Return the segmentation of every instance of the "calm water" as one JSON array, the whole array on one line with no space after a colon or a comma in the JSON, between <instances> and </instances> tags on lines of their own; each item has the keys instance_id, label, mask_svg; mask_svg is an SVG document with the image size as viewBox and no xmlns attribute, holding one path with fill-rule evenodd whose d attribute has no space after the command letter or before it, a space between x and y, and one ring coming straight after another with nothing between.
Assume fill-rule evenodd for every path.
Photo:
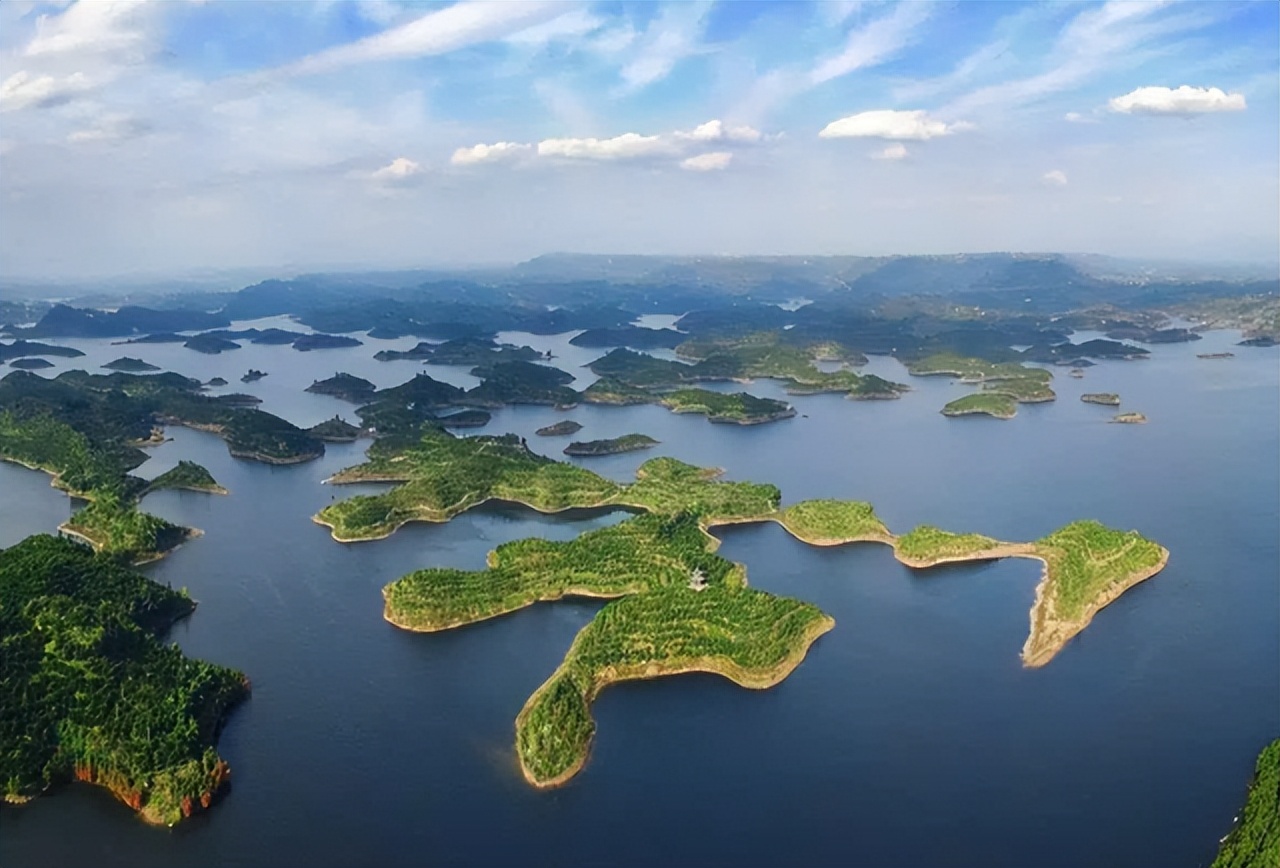
<instances>
[{"instance_id":1,"label":"calm water","mask_svg":"<svg viewBox=\"0 0 1280 868\"><path fill-rule=\"evenodd\" d=\"M725 530L722 555L746 563L754 586L815 601L838 621L791 677L774 691L751 692L709 675L611 687L595 706L598 735L588 768L565 789L536 793L520 779L512 747L514 717L599 604L549 604L450 633L415 636L382 621L380 587L427 564L479 568L494 545L533 534L561 540L624 516L591 514L544 517L520 508L476 510L441 526L411 525L387 540L343 547L309 518L332 498L358 492L321 484L336 469L359 462L364 445L331 446L323 461L283 468L233 460L220 439L179 428L138 472L151 477L186 457L207 465L231 497L165 491L147 498L146 509L207 532L147 571L158 580L189 588L200 608L171 635L189 654L241 668L253 678L253 698L234 712L218 747L234 768L234 790L214 811L173 831L148 828L102 791L79 784L0 815L0 865L796 864L986 866L1205 866L1239 806L1256 751L1280 729L1280 352L1240 348L1232 361L1197 361L1195 353L1228 348L1239 335L1219 331L1194 344L1155 347L1151 361L1102 363L1078 381L1057 373L1057 403L1021 407L1016 420L944 419L937 409L967 389L941 379L908 379L916 390L898 402L851 402L834 395L794 399L803 417L760 428L723 427L656 408L506 408L486 430L518 432L551 455L565 442L534 437L533 429L567 416L585 424L582 439L642 431L663 441L656 450L582 462L619 480L653 454L726 467L729 477L777 482L788 502L817 496L869 499L894 531L922 523L1029 540L1080 517L1138 530L1171 548L1169 568L1110 607L1047 668L1026 672L1018 663L1039 564L1012 561L912 573L878 545L807 548L773 525ZM302 354L287 347L252 347L209 358L179 347L75 342L90 355L57 366L90 368L123 354L263 397L265 408L307 426L352 406L300 390L340 369L392 386L423 366L372 360L375 349L412 346L413 339ZM55 527L73 507L40 473L0 465L0 546ZM1113 391L1152 420L1147 426L1106 425L1112 410L1079 402L1082 391ZM579 366L600 355L555 337L503 336L555 352L557 364L591 381ZM906 380L895 361L874 358L866 370ZM428 367L433 376L469 386L465 370ZM245 387L237 378L251 366L271 375ZM752 391L780 395L766 380Z\"/></svg>"}]
</instances>

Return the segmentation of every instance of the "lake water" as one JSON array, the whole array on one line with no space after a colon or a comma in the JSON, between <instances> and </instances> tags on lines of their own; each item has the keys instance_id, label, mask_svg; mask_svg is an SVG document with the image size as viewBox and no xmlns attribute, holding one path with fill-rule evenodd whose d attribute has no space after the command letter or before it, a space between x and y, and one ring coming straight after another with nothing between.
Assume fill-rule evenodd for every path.
<instances>
[{"instance_id":1,"label":"lake water","mask_svg":"<svg viewBox=\"0 0 1280 868\"><path fill-rule=\"evenodd\" d=\"M894 360L874 357L865 370L910 383L915 390L898 402L851 402L834 395L794 398L800 417L755 429L716 425L654 407L506 408L484 431L514 431L557 458L565 440L534 437L533 429L565 417L584 423L581 440L641 432L663 441L655 450L579 461L620 481L655 454L725 468L729 478L777 482L788 502L819 496L870 500L895 532L926 523L1013 540L1031 540L1080 517L1138 530L1172 550L1167 570L1121 597L1043 670L1024 670L1018 661L1040 565L1024 560L910 572L881 545L809 548L772 525L722 530L722 555L747 565L753 586L814 601L838 621L780 687L756 693L707 674L610 687L594 706L599 729L588 767L564 789L539 793L522 782L513 753L514 717L600 604L551 603L449 633L409 634L382 621L381 586L429 564L479 569L493 546L529 535L563 539L623 518L619 513L542 516L519 507L478 509L443 525L412 524L384 541L341 546L309 518L332 499L362 490L321 484L336 470L360 461L365 444L331 446L322 461L282 468L231 459L221 439L177 427L138 472L151 477L186 457L206 465L232 496L161 491L144 508L206 534L145 571L159 581L189 588L200 607L170 635L188 654L245 670L254 695L232 714L218 748L233 768L233 790L214 810L173 830L149 828L101 789L73 784L21 808L0 809L0 866L383 865L677 865L1196 866L1207 865L1239 806L1257 750L1280 731L1280 350L1237 348L1234 360L1197 360L1194 354L1231 348L1239 334L1220 330L1195 343L1154 347L1150 361L1101 363L1077 381L1055 370L1056 403L1021 407L1014 421L942 418L941 405L970 389L943 378L908 378ZM173 345L115 347L104 341L73 341L88 353L46 374L130 356L264 398L263 408L307 426L353 407L301 389L340 370L393 386L425 366L372 360L376 349L411 347L411 339L313 353L253 345L213 358ZM54 528L74 508L43 474L0 464L0 546ZM556 337L502 336L554 352L557 364L591 382L582 365L601 354ZM1082 391L1112 391L1151 420L1144 427L1106 424L1114 410L1078 401ZM467 386L476 382L463 370L426 366L431 375ZM250 366L270 372L256 384L237 382ZM783 396L775 383L758 381L754 394Z\"/></svg>"}]
</instances>

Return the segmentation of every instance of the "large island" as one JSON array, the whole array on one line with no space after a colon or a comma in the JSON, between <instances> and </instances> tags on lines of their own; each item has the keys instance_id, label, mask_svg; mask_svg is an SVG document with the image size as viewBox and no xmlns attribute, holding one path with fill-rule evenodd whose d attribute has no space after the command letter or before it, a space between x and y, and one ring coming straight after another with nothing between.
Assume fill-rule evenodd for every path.
<instances>
[{"instance_id":1,"label":"large island","mask_svg":"<svg viewBox=\"0 0 1280 868\"><path fill-rule=\"evenodd\" d=\"M631 484L618 484L585 470L538 456L516 436L458 438L430 429L415 441L375 442L366 464L341 472L331 482L386 481L402 483L383 495L357 497L328 506L315 517L344 543L385 537L410 520L445 521L488 500L514 501L546 513L576 507L624 507L644 514L562 543L529 538L505 544L490 554L487 570L425 569L406 575L384 589L386 619L400 628L428 632L451 629L568 596L614 598L579 635L562 665L528 701L517 719L517 746L524 775L535 786L552 786L568 780L584 764L594 729L589 704L609 682L695 671L718 672L747 687L768 687L785 677L802 659L810 643L835 623L813 606L746 588L746 569L717 556L712 527L774 521L804 543L826 546L871 541L892 546L897 559L914 570L947 563L1025 556L1044 564L1021 660L1030 668L1046 664L1111 601L1164 567L1169 552L1134 532L1118 532L1091 521L1076 522L1032 543L1007 543L977 534L955 534L925 526L895 537L865 501L814 500L782 507L780 491L772 485L719 480L719 472L660 457L644 463Z\"/></svg>"}]
</instances>

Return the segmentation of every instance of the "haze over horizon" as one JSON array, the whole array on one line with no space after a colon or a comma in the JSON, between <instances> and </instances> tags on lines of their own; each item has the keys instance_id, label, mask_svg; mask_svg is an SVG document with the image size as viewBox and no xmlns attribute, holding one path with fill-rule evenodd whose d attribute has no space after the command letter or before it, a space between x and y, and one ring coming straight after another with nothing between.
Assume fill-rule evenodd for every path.
<instances>
[{"instance_id":1,"label":"haze over horizon","mask_svg":"<svg viewBox=\"0 0 1280 868\"><path fill-rule=\"evenodd\" d=\"M1280 7L1273 3L645 3L375 3L0 3L0 274L73 280L96 275L278 267L283 269L442 267L518 261L553 251L679 255L873 255L1005 251L1082 251L1129 258L1274 262L1280 254Z\"/></svg>"}]
</instances>

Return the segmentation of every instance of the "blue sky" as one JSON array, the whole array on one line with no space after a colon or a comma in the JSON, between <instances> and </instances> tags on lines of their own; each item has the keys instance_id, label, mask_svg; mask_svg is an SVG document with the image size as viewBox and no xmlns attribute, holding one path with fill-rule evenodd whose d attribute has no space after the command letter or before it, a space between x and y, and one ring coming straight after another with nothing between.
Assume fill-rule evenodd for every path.
<instances>
[{"instance_id":1,"label":"blue sky","mask_svg":"<svg viewBox=\"0 0 1280 868\"><path fill-rule=\"evenodd\" d=\"M1280 6L1272 2L779 2L569 3L225 2L39 3L10 0L0 5L0 267L8 276L81 276L218 267L410 266L514 261L548 251L659 253L933 253L994 250L1063 250L1165 258L1275 260L1280 203Z\"/></svg>"}]
</instances>

